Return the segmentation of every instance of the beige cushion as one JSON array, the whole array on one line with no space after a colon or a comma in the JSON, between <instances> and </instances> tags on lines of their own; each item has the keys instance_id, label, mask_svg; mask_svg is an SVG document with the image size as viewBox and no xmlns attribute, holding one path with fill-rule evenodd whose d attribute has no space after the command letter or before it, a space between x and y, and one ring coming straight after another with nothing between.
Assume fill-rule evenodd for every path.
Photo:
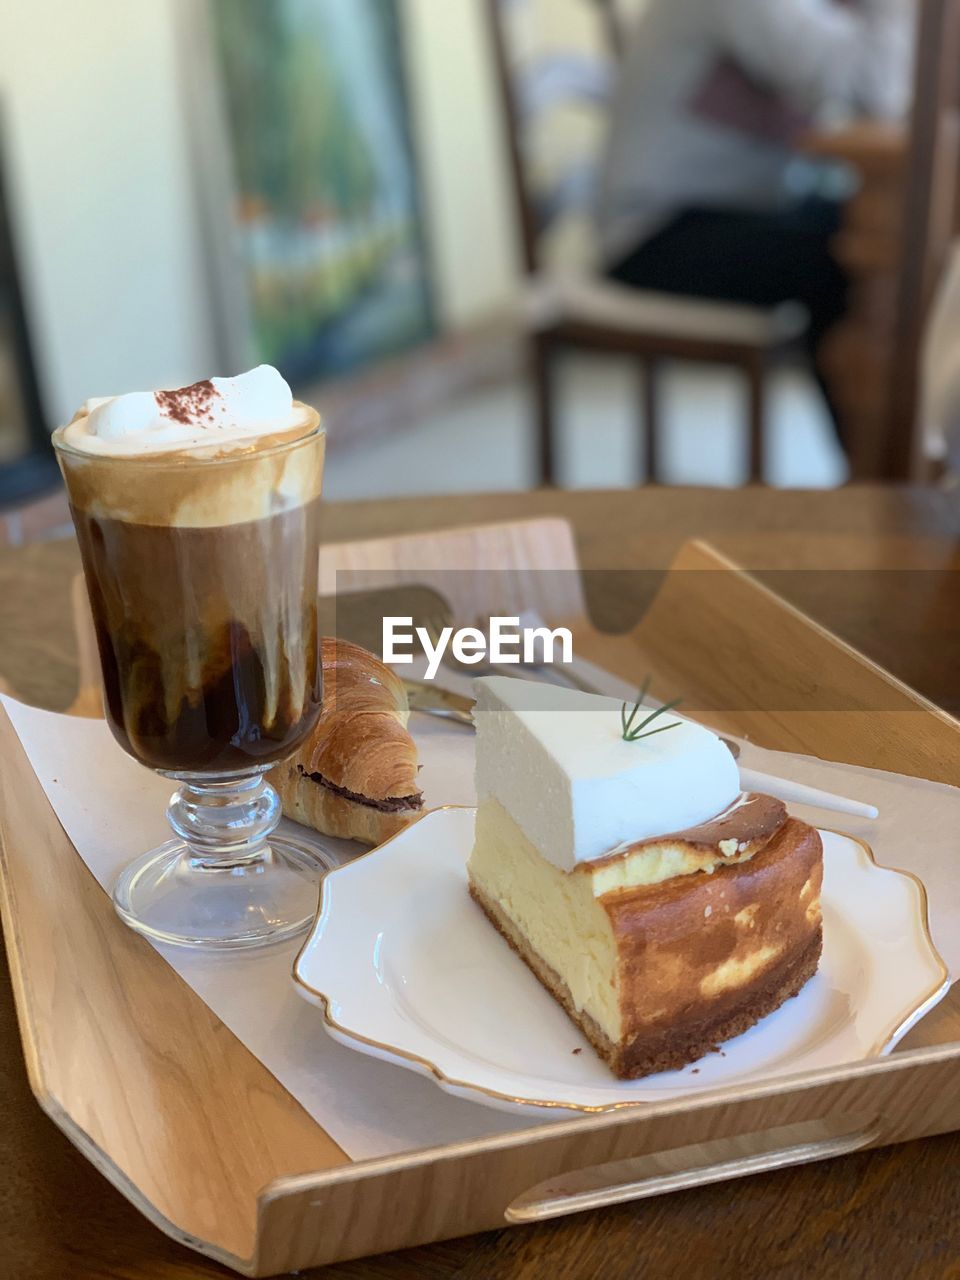
<instances>
[{"instance_id":1,"label":"beige cushion","mask_svg":"<svg viewBox=\"0 0 960 1280\"><path fill-rule=\"evenodd\" d=\"M625 337L644 334L705 341L736 342L765 349L801 335L807 322L803 308L791 303L768 309L682 297L672 294L641 290L598 278L559 273L530 279L525 286L522 304L526 325L537 333L570 322L591 324L623 332Z\"/></svg>"}]
</instances>

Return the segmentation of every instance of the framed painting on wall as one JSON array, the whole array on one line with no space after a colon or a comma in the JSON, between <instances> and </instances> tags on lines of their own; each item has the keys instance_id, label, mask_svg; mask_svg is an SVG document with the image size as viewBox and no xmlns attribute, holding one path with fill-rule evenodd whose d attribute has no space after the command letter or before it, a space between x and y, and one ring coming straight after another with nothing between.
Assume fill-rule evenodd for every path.
<instances>
[{"instance_id":1,"label":"framed painting on wall","mask_svg":"<svg viewBox=\"0 0 960 1280\"><path fill-rule=\"evenodd\" d=\"M394 0L210 0L206 52L208 102L220 143L220 191L207 192L208 223L213 206L220 224L207 227L214 254L228 259L223 322L232 364L263 361L274 364L295 384L334 377L417 345L435 332L398 12ZM205 155L199 159L200 181L218 185L208 135Z\"/></svg>"}]
</instances>

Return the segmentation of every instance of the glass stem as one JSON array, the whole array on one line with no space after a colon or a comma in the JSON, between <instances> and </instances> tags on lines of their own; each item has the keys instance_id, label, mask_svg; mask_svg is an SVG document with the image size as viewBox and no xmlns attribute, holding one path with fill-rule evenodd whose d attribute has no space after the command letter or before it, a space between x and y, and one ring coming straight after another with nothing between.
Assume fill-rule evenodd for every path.
<instances>
[{"instance_id":1,"label":"glass stem","mask_svg":"<svg viewBox=\"0 0 960 1280\"><path fill-rule=\"evenodd\" d=\"M174 793L166 810L167 818L173 830L187 845L191 862L197 869L215 871L246 868L270 858L268 839L280 821L281 807L276 790L258 772L239 777L192 777Z\"/></svg>"}]
</instances>

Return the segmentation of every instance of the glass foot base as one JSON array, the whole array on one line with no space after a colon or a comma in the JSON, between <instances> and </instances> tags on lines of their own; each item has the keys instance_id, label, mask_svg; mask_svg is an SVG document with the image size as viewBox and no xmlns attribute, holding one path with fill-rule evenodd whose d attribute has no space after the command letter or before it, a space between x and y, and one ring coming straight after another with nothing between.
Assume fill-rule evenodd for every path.
<instances>
[{"instance_id":1,"label":"glass foot base","mask_svg":"<svg viewBox=\"0 0 960 1280\"><path fill-rule=\"evenodd\" d=\"M253 948L286 940L306 931L315 919L321 878L335 863L318 845L286 835L270 834L267 846L253 857L232 862L204 863L193 855L182 840L173 840L141 856L123 871L112 894L117 913L131 928L155 941L211 949Z\"/></svg>"}]
</instances>

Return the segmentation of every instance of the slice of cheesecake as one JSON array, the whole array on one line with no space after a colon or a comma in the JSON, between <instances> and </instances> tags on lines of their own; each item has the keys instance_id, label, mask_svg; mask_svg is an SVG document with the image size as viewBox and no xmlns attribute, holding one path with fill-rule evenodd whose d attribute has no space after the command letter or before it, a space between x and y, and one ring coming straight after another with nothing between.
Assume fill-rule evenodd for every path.
<instances>
[{"instance_id":1,"label":"slice of cheesecake","mask_svg":"<svg viewBox=\"0 0 960 1280\"><path fill-rule=\"evenodd\" d=\"M495 677L477 680L477 813L475 843L468 865L470 893L507 941L560 1003L617 1075L627 1079L691 1063L723 1040L739 1034L800 990L817 968L821 947L821 841L815 829L788 816L782 803L768 796L741 793L736 760L715 733L671 713L661 719L673 728L631 742L623 739L619 701L547 685Z\"/></svg>"}]
</instances>

